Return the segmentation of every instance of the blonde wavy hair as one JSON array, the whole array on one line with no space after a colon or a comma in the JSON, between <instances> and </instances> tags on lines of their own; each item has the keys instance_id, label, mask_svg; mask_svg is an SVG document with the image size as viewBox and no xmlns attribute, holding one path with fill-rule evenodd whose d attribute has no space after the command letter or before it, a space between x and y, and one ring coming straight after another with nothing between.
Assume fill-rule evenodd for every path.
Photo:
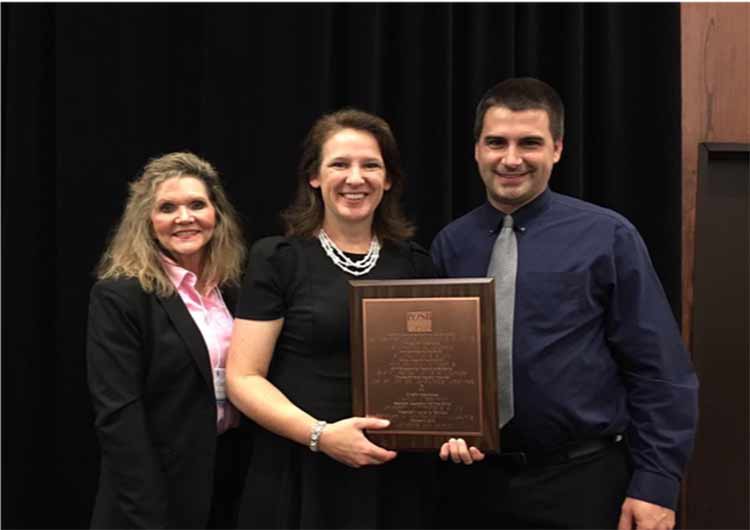
<instances>
[{"instance_id":1,"label":"blonde wavy hair","mask_svg":"<svg viewBox=\"0 0 750 530\"><path fill-rule=\"evenodd\" d=\"M154 233L151 218L157 188L163 182L174 177L195 177L203 182L216 212L216 224L213 236L207 244L204 263L199 282L204 285L215 285L238 284L242 273L246 250L237 214L227 197L220 182L218 173L210 163L189 152L174 152L150 160L137 180L130 184L129 195L122 218L113 233L106 249L101 258L96 271L98 279L136 278L145 291L165 298L175 293L175 289L162 264L159 254L167 252L159 245Z\"/></svg>"}]
</instances>

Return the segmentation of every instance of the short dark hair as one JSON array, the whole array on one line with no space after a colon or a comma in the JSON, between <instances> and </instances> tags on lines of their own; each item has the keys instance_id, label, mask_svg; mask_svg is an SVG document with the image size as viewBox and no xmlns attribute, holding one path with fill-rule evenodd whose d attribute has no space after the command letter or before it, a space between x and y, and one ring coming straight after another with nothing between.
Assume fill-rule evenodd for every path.
<instances>
[{"instance_id":1,"label":"short dark hair","mask_svg":"<svg viewBox=\"0 0 750 530\"><path fill-rule=\"evenodd\" d=\"M476 108L474 127L474 135L475 141L479 141L483 127L483 120L488 109L496 106L505 107L515 112L525 110L545 110L549 118L550 130L553 140L557 141L563 139L564 129L564 108L562 100L557 92L548 84L535 78L525 77L523 78L512 78L499 82L484 94Z\"/></svg>"},{"instance_id":2,"label":"short dark hair","mask_svg":"<svg viewBox=\"0 0 750 530\"><path fill-rule=\"evenodd\" d=\"M387 122L378 116L357 109L347 108L323 116L316 121L304 140L302 155L298 168L298 181L296 195L292 205L281 213L285 225L287 236L311 237L322 226L324 214L324 206L320 189L311 187L309 181L318 174L322 161L322 152L325 142L338 131L345 129L352 129L372 134L377 141L391 185L390 189L385 191L382 200L375 212L373 224L373 231L381 241L388 240L400 241L412 237L415 229L403 213L400 202L404 187L405 177L401 167L399 151L393 134Z\"/></svg>"}]
</instances>

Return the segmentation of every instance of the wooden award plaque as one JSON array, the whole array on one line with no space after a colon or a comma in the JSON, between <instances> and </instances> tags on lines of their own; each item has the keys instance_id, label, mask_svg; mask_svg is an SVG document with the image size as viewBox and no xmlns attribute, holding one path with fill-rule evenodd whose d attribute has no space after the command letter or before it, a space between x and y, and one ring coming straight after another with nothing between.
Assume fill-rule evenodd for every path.
<instances>
[{"instance_id":1,"label":"wooden award plaque","mask_svg":"<svg viewBox=\"0 0 750 530\"><path fill-rule=\"evenodd\" d=\"M495 332L494 280L490 278L453 279L433 280L386 280L349 282L352 390L354 416L374 416L391 420L388 429L367 431L367 436L375 443L388 449L414 451L436 450L451 437L459 437L483 451L495 452L499 450Z\"/></svg>"}]
</instances>

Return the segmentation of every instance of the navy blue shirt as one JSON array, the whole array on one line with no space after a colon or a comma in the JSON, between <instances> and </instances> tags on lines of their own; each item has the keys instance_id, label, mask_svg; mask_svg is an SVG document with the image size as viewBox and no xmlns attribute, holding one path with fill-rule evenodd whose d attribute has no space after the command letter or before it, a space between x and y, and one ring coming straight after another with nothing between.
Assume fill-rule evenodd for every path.
<instances>
[{"instance_id":1,"label":"navy blue shirt","mask_svg":"<svg viewBox=\"0 0 750 530\"><path fill-rule=\"evenodd\" d=\"M513 345L514 417L503 431L520 446L513 449L535 452L555 451L568 443L625 432L634 468L627 495L674 509L682 473L692 448L697 417L697 380L676 323L641 236L629 221L610 210L547 190L513 214L518 253ZM431 248L434 261L442 277L484 277L504 214L486 203L445 227L436 237Z\"/></svg>"}]
</instances>

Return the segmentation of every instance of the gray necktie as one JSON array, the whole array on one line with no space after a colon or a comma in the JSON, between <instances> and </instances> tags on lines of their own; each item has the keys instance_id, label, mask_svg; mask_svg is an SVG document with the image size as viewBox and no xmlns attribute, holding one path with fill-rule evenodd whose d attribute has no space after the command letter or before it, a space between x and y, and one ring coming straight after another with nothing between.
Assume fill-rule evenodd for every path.
<instances>
[{"instance_id":1,"label":"gray necktie","mask_svg":"<svg viewBox=\"0 0 750 530\"><path fill-rule=\"evenodd\" d=\"M496 329L496 337L498 380L498 411L500 427L504 426L514 415L513 395L512 351L515 293L517 266L517 242L513 227L513 219L511 215L505 215L503 225L494 245L488 269L487 275L495 279Z\"/></svg>"}]
</instances>

